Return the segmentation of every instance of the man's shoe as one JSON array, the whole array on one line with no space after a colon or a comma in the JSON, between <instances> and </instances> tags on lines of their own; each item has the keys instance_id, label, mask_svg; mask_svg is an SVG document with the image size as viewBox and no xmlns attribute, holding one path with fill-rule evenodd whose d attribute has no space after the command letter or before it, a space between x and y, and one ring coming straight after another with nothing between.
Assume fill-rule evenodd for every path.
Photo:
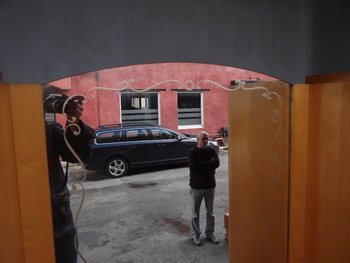
<instances>
[{"instance_id":1,"label":"man's shoe","mask_svg":"<svg viewBox=\"0 0 350 263\"><path fill-rule=\"evenodd\" d=\"M193 242L196 246L200 246L201 244L200 238L196 236L194 237L193 238Z\"/></svg>"},{"instance_id":2,"label":"man's shoe","mask_svg":"<svg viewBox=\"0 0 350 263\"><path fill-rule=\"evenodd\" d=\"M219 242L215 236L215 235L212 234L206 237L207 239L208 240L214 244L218 244Z\"/></svg>"}]
</instances>

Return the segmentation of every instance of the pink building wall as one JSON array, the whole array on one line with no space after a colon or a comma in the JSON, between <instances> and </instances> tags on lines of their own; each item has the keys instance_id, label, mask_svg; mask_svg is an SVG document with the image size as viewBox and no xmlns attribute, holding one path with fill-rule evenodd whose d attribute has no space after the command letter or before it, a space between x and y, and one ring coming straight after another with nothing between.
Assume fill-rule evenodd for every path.
<instances>
[{"instance_id":1,"label":"pink building wall","mask_svg":"<svg viewBox=\"0 0 350 263\"><path fill-rule=\"evenodd\" d=\"M202 80L210 80L229 88L232 80L246 80L259 78L263 81L268 81L275 80L275 78L259 73L237 68L215 65L191 63L161 63L157 64L151 64L120 67L82 74L51 83L57 86L66 89L68 95L77 94L87 95L88 91L93 88L98 87L111 88L118 89L126 87L125 81L132 79L134 81L129 85L135 89L145 89L157 83L167 80L177 80L180 84L190 80L195 84ZM204 121L204 128L179 130L184 133L196 134L201 130L205 130L212 134L216 134L220 132L220 127L228 127L228 92L222 89L209 84L204 84L200 86L204 89L203 101ZM121 123L120 104L120 92L108 90L95 90L90 94L96 94L96 99L89 98L85 106L84 113L82 119L94 128L100 125L117 123ZM177 92L173 90L178 88L184 89L175 83L167 83L154 88L159 89L160 103L160 124L171 129L178 130L177 115ZM58 116L58 121L63 122L62 116Z\"/></svg>"}]
</instances>

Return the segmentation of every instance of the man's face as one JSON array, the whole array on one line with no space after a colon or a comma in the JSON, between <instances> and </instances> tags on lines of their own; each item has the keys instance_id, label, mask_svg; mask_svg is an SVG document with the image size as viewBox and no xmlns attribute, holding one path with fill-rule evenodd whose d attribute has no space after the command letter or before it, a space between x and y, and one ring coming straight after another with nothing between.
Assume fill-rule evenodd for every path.
<instances>
[{"instance_id":1,"label":"man's face","mask_svg":"<svg viewBox=\"0 0 350 263\"><path fill-rule=\"evenodd\" d=\"M198 147L201 148L205 148L208 144L208 140L209 138L207 134L200 134L197 139L198 143Z\"/></svg>"}]
</instances>

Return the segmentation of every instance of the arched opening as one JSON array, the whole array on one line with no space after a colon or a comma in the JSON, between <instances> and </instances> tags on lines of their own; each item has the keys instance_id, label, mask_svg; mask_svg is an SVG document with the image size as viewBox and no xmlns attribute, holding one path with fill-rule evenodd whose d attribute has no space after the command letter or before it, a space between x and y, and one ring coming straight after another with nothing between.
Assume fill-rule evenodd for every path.
<instances>
[{"instance_id":1,"label":"arched opening","mask_svg":"<svg viewBox=\"0 0 350 263\"><path fill-rule=\"evenodd\" d=\"M222 66L190 63L162 63L109 69L73 76L62 80L58 80L51 83L66 90L67 94L85 94L88 98L85 115L86 122L94 127L121 123L129 117L123 111L130 111L129 107L123 110L123 97L130 105L135 99L135 106L142 104L141 98L150 99L149 94L156 94L156 123L178 131L194 134L201 130L208 130L210 134L220 134L221 129L229 126L229 95L235 88L232 81L243 80L247 82L247 91L251 91L252 97L244 99L248 109L254 101L259 105L251 115L247 114L247 119L250 124L242 129L236 129L236 136L243 136L238 131L243 130L257 146L257 154L254 160L256 164L265 163L264 171L268 174L285 173L281 181L276 182L274 177L272 181L260 179L261 188L255 188L255 194L250 195L252 199L261 201L250 205L255 209L259 204L263 205L272 200L280 200L269 207L272 213L277 213L274 224L280 224L282 230L273 242L282 246L279 256L285 259L287 252L287 241L286 234L288 188L287 171L288 167L276 165L278 159L283 160L288 157L288 124L289 94L287 85L282 87L267 83L275 83L276 79L272 77L251 71ZM109 245L102 249L104 243L109 243L108 233L104 232L105 238L95 233L96 243L91 242L91 230L87 225L93 226L93 216L84 227L87 232L81 232L80 244L82 253L87 253L92 256L88 251L92 249L96 260L104 256ZM189 94L194 95L189 100L184 96L184 103L199 99L197 107L202 112L191 121L199 121L185 126L181 123L179 102L182 98L180 94ZM186 213L177 218L163 216L157 225L174 226L186 231ZM222 229L218 231L223 241L224 229L224 209L228 207L228 200L223 197L225 205L217 217ZM131 256L129 239L125 248L116 238L112 238L114 246L118 246L120 251L124 250L127 256ZM264 231L271 231L271 222L266 214L259 214ZM134 184L128 180L124 183L128 185L157 185L154 181L147 180ZM275 185L279 186L269 196L263 195L264 187L271 190ZM251 178L245 191L257 184ZM133 246L135 255L145 248ZM228 183L228 167L226 167L226 179L221 178L223 183ZM258 237L263 234L254 228L253 236ZM265 108L265 101L273 100L273 105ZM117 220L128 228L127 220ZM283 135L281 136L281 127L274 123L281 124L283 120ZM143 198L152 201L153 193ZM246 161L241 156L237 155L235 160ZM236 112L236 117L239 117L239 110L231 105ZM187 184L183 184L181 191L188 188ZM186 233L182 232L180 236L186 239ZM152 251L152 243L144 242L151 245L148 251ZM138 233L148 233L143 231L138 228ZM280 106L281 101L283 105L283 115ZM279 98L273 97L273 93L278 94ZM129 236L125 235L122 240L126 240ZM222 192L228 196L227 189ZM117 228L116 233L121 229L109 222ZM174 239L174 235L170 235L169 239ZM146 222L139 222L141 227ZM157 252L156 248L150 255ZM226 153L222 158L228 158ZM236 208L242 208L236 203ZM84 246L84 240L89 244ZM246 167L252 166L247 162ZM239 211L244 214L244 209ZM120 257L123 252L118 252ZM58 118L60 122L65 120ZM223 253L225 257L224 246Z\"/></svg>"},{"instance_id":2,"label":"arched opening","mask_svg":"<svg viewBox=\"0 0 350 263\"><path fill-rule=\"evenodd\" d=\"M268 81L277 80L276 78L260 73L248 70L226 66L194 63L160 63L158 64L147 64L113 68L91 72L70 77L52 82L50 83L64 89L68 95L78 94L79 93L89 95L88 102L86 106L86 121L93 127L97 127L101 125L121 123L123 120L123 109L128 110L127 101L131 99L126 96L121 96L120 91L124 93L139 92L143 90L160 94L156 99L160 102L152 106L158 110L155 124L164 125L173 129L180 129L188 133L198 131L199 128L208 130L211 133L218 133L220 128L227 125L227 117L219 117L215 118L216 126L211 119L201 120L194 122L192 126L199 126L191 129L191 125L181 125L181 120L178 126L178 120L171 119L174 113L178 111L177 104L178 100L177 96L178 92L197 91L204 94L203 111L210 115L213 112L224 114L227 110L227 101L225 100L228 92L208 82L203 82L203 80L208 80L219 84L228 88L232 86L231 82L236 80L255 81ZM127 121L127 114L124 114L124 122ZM95 88L93 96L90 91ZM186 98L181 98L185 104ZM124 106L120 104L124 101ZM202 86L197 87L198 84Z\"/></svg>"},{"instance_id":3,"label":"arched opening","mask_svg":"<svg viewBox=\"0 0 350 263\"><path fill-rule=\"evenodd\" d=\"M8 1L0 8L3 36L0 65L6 83L42 83L64 76L117 65L126 65L138 63L174 61L197 61L246 67L272 73L292 83L305 83L305 75L343 72L349 69L348 36L342 30L349 20L346 5L307 1L300 2L252 1L253 9L239 1L190 1L180 4L176 1L138 1L136 7L134 1L114 1L83 4L79 1L65 1L29 3L20 7ZM294 242L289 252L289 262L326 262L349 261L349 228L347 223L349 216L349 184L344 183L348 177L349 129L349 73L306 79L307 85L294 85L293 90L293 147L294 184L291 190L295 195L291 203L291 222L290 239ZM41 222L48 222L48 214L41 214L49 205L41 198L47 196L45 182L47 169L42 161L45 157L39 85L23 85L0 83L1 145L1 196L4 213L2 218L5 228L1 242L1 258L5 261L52 262L52 249L49 225ZM274 245L269 234L259 231L261 225L249 221L249 230L253 229L265 237L259 244L245 252L246 261L251 262L252 251L261 256L255 261L283 262L288 260L268 259L270 255L262 244ZM251 116L251 125L258 116L262 117L259 110ZM268 92L258 93L257 98L269 98ZM250 139L266 142L259 137L252 133ZM247 149L241 148L240 157L247 153ZM255 127L245 126L248 130L259 131ZM257 222L266 222L256 214ZM246 202L253 204L252 199L247 198ZM249 100L240 97L239 102ZM256 162L251 167L260 167ZM244 236L241 240L251 241ZM258 185L266 186L260 180ZM237 119L244 114L236 114Z\"/></svg>"}]
</instances>

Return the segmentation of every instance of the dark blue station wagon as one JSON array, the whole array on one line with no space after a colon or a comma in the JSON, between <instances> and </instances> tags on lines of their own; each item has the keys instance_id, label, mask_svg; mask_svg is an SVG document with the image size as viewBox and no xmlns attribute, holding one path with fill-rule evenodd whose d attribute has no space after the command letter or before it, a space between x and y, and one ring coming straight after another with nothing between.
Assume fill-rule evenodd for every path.
<instances>
[{"instance_id":1,"label":"dark blue station wagon","mask_svg":"<svg viewBox=\"0 0 350 263\"><path fill-rule=\"evenodd\" d=\"M114 178L126 175L129 169L135 168L156 166L168 164L187 163L187 153L189 149L197 144L197 139L160 126L142 125L140 126L114 126L102 127L96 130L96 137L91 144L91 156L86 165L87 170L104 170L107 175ZM211 141L208 143L218 151L219 147L215 141Z\"/></svg>"}]
</instances>

